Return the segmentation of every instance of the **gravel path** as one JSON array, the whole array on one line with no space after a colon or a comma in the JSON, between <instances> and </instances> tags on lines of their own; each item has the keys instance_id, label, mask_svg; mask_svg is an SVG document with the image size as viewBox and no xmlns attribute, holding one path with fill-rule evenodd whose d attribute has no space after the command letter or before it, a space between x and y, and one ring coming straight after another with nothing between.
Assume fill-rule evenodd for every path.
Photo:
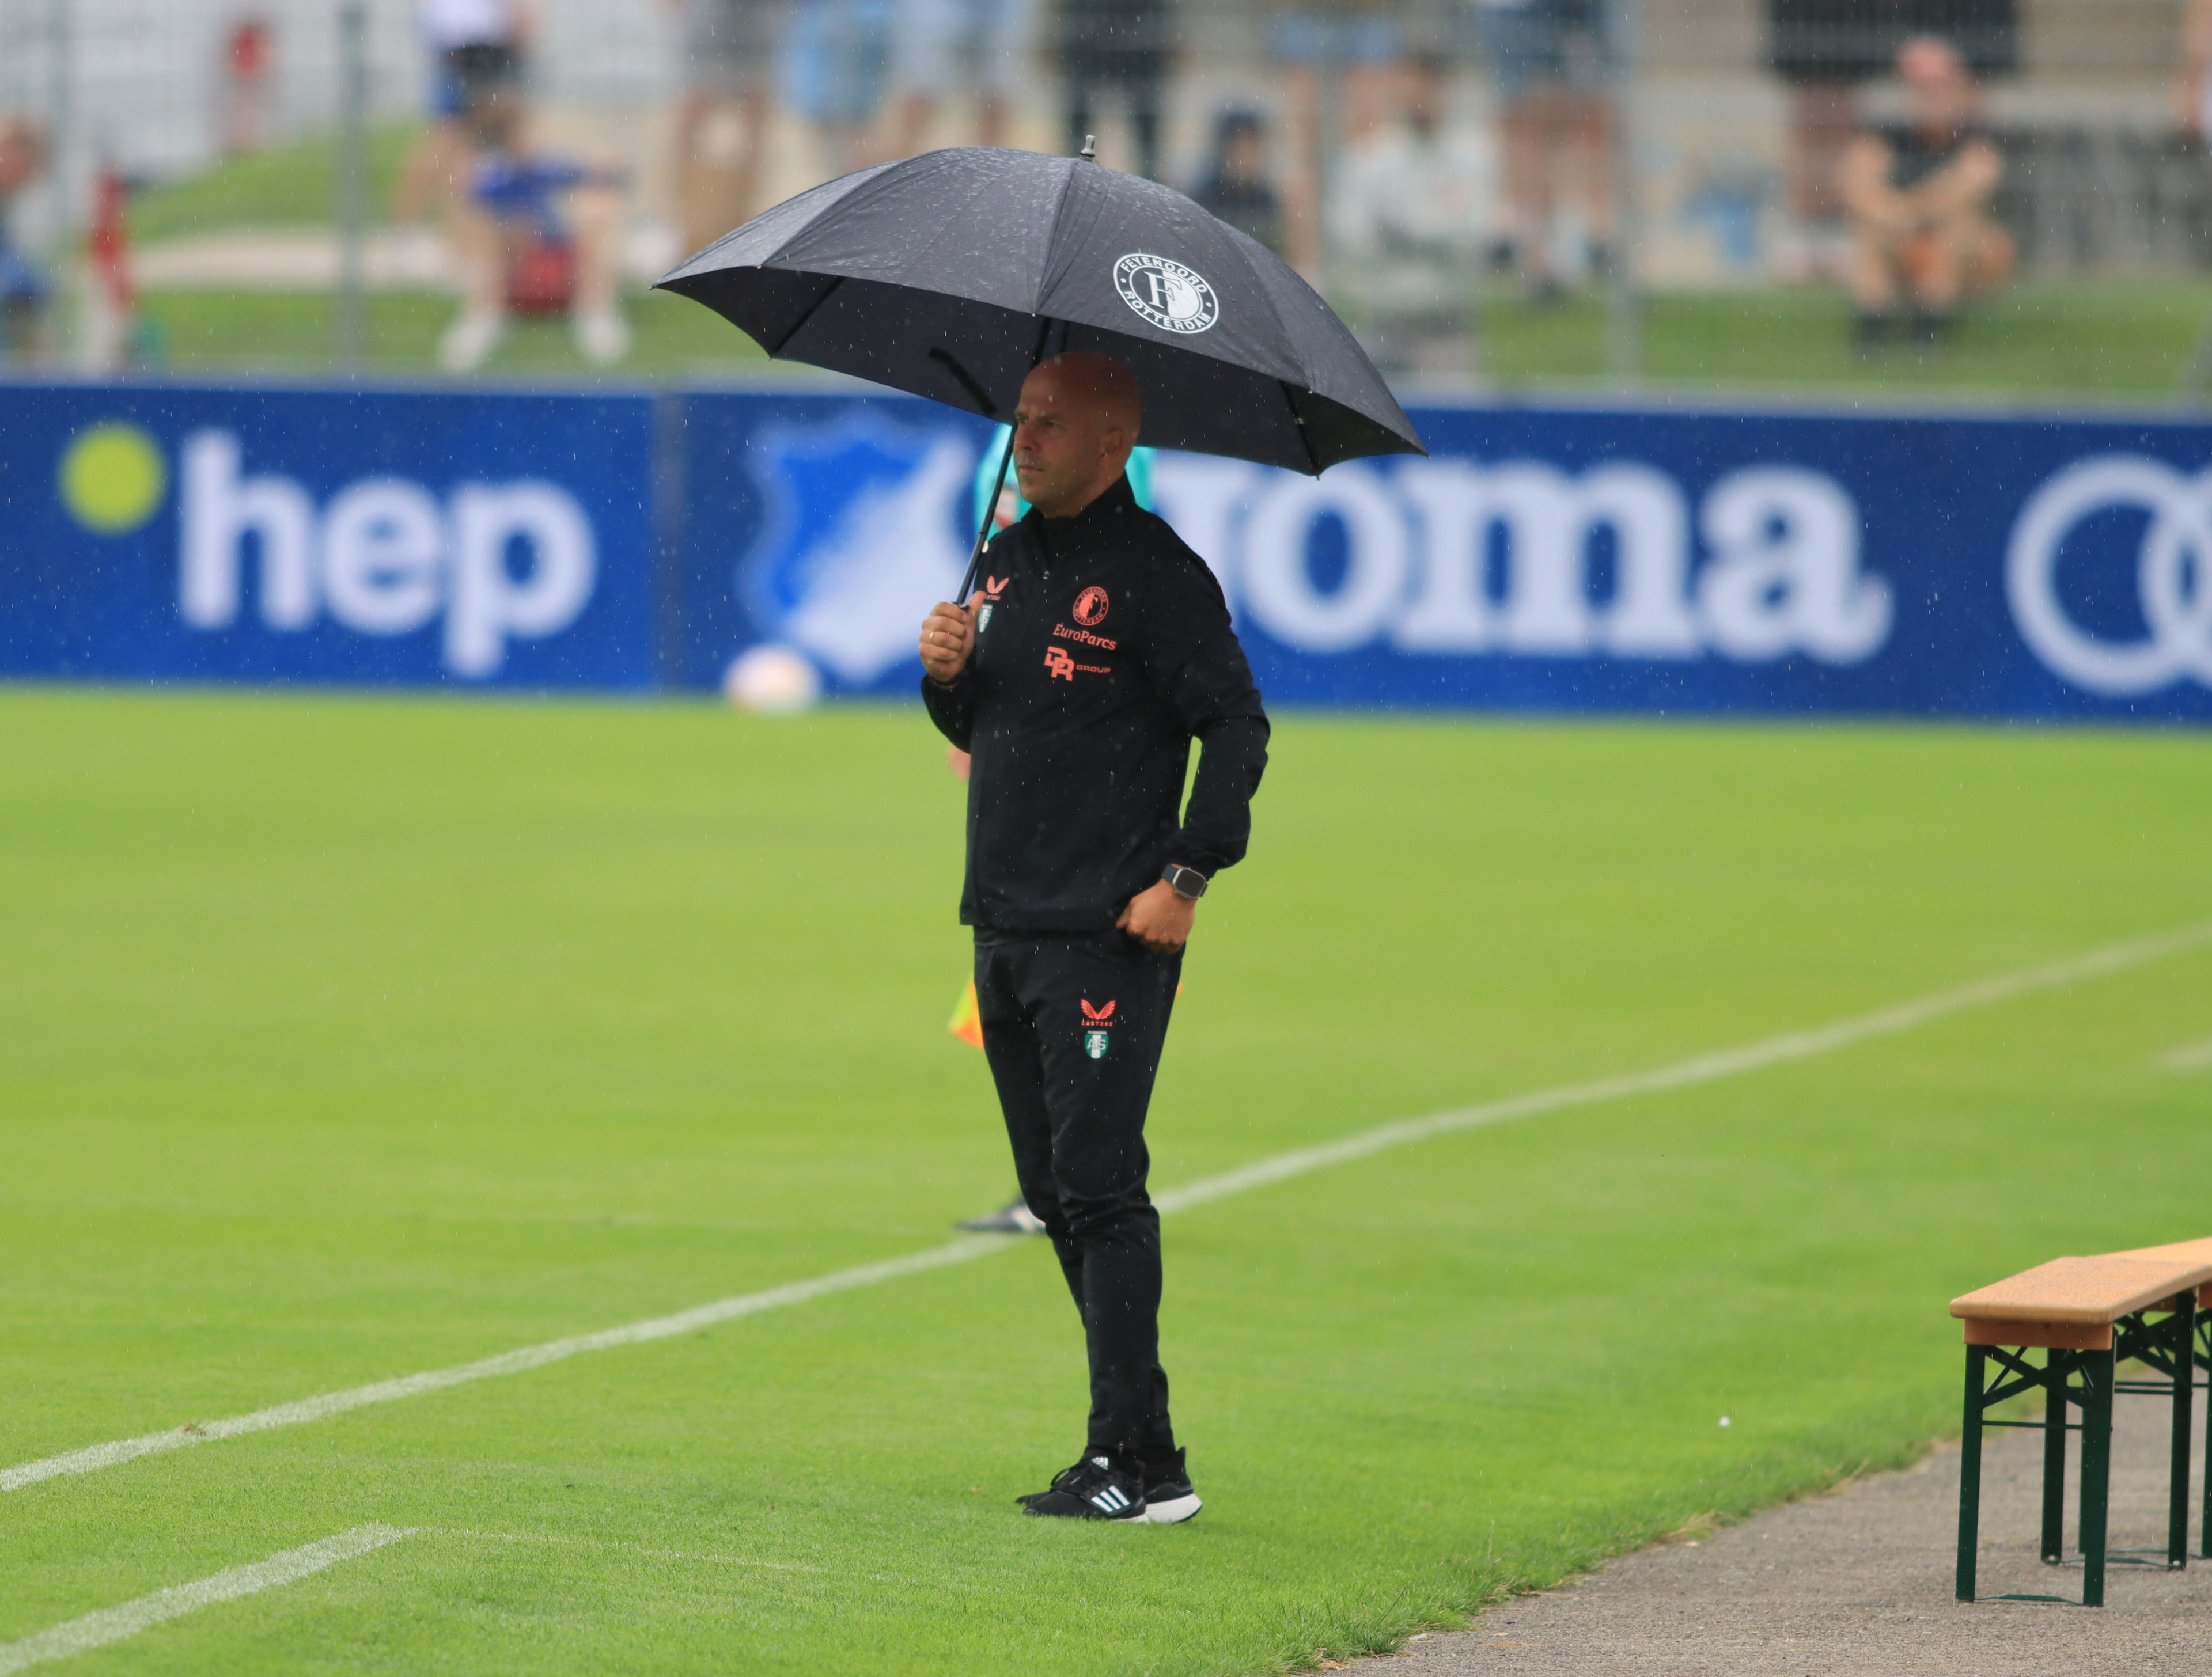
<instances>
[{"instance_id":1,"label":"gravel path","mask_svg":"<svg viewBox=\"0 0 2212 1677\"><path fill-rule=\"evenodd\" d=\"M1493 1607L1468 1631L1430 1633L1395 1657L1357 1661L1348 1669L1375 1677L2070 1677L2102 1673L2212 1677L2212 1561L2193 1559L2200 1540L2192 1496L2191 1568L2179 1575L2164 1571L2166 1410L2155 1400L2122 1398L2116 1427L2112 1522L2114 1548L2155 1550L2159 1566L2109 1565L2104 1608L1952 1600L1960 1454L1952 1444L1914 1468L1853 1483L1830 1495L1781 1507L1698 1540L1666 1544L1618 1560L1581 1582ZM2080 1565L2047 1569L2038 1559L2041 1433L2005 1430L1984 1452L1980 1589L2080 1595ZM2072 1542L2076 1476L2069 1467L2068 1541Z\"/></svg>"}]
</instances>

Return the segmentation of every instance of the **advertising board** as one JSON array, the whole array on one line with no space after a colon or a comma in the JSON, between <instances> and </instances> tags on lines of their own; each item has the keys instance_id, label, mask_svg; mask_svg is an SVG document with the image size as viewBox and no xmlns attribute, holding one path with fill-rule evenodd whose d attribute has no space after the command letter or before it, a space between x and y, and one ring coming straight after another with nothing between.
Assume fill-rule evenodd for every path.
<instances>
[{"instance_id":1,"label":"advertising board","mask_svg":"<svg viewBox=\"0 0 2212 1677\"><path fill-rule=\"evenodd\" d=\"M1157 507L1219 577L1271 702L1397 709L2203 722L2212 720L2212 425L2132 419L1765 413L1463 404L1413 410L1431 454L1339 465L1317 480L1210 457L1162 454L1152 471ZM915 625L962 573L987 426L909 398L756 391L647 395L148 386L0 386L0 676L515 688L713 689L740 652L771 641L803 653L834 693L900 694L915 681Z\"/></svg>"},{"instance_id":2,"label":"advertising board","mask_svg":"<svg viewBox=\"0 0 2212 1677\"><path fill-rule=\"evenodd\" d=\"M2212 427L2139 421L1463 407L1413 408L1431 456L1346 464L1316 479L1217 459L1163 454L1152 472L1157 507L1222 580L1262 689L1273 702L1366 708L2096 720L2212 720ZM688 398L687 680L703 684L744 644L776 640L805 653L841 690L898 691L916 679L913 626L961 574L983 428L919 401L732 395Z\"/></svg>"},{"instance_id":3,"label":"advertising board","mask_svg":"<svg viewBox=\"0 0 2212 1677\"><path fill-rule=\"evenodd\" d=\"M653 682L652 405L642 397L76 386L0 386L0 675L474 686L641 688Z\"/></svg>"}]
</instances>

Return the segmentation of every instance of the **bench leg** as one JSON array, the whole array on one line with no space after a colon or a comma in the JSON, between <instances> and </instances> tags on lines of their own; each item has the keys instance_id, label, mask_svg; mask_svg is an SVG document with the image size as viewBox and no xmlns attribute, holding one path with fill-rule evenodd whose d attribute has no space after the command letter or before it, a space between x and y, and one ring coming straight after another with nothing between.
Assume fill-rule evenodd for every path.
<instances>
[{"instance_id":1,"label":"bench leg","mask_svg":"<svg viewBox=\"0 0 2212 1677\"><path fill-rule=\"evenodd\" d=\"M2078 1353L2082 1387L2081 1498L2079 1541L2084 1564L2082 1605L2094 1607L2103 1604L2106 1551L2110 1457L2115 1365L2114 1352L2109 1350Z\"/></svg>"},{"instance_id":2,"label":"bench leg","mask_svg":"<svg viewBox=\"0 0 2212 1677\"><path fill-rule=\"evenodd\" d=\"M1976 1594L1982 1435L1983 1395L1985 1387L1986 1350L1981 1346L1969 1345L1966 1350L1960 1509L1955 1590L1956 1599L1963 1602L1973 1602Z\"/></svg>"},{"instance_id":3,"label":"bench leg","mask_svg":"<svg viewBox=\"0 0 2212 1677\"><path fill-rule=\"evenodd\" d=\"M2066 1381L2071 1366L2069 1352L2054 1347L2045 1352L2045 1404L2041 1546L2041 1559L2045 1564L2057 1565L2063 1560L2063 1492L2069 1407Z\"/></svg>"},{"instance_id":4,"label":"bench leg","mask_svg":"<svg viewBox=\"0 0 2212 1677\"><path fill-rule=\"evenodd\" d=\"M2200 1512L2200 1558L2212 1559L2212 1390L2209 1390L2205 1421L2205 1454L2207 1465L2203 1502ZM2193 1382L2195 1370L2201 1367L2212 1375L2212 1309L2195 1315L2196 1340L2191 1358L2185 1364Z\"/></svg>"},{"instance_id":5,"label":"bench leg","mask_svg":"<svg viewBox=\"0 0 2212 1677\"><path fill-rule=\"evenodd\" d=\"M2181 1307L2170 1319L2169 1328L2173 1335L2174 1388L2172 1395L2168 1565L2173 1570L2185 1569L2188 1563L2187 1536L2191 1419L2194 1379L2195 1311L2193 1292L2185 1296Z\"/></svg>"}]
</instances>

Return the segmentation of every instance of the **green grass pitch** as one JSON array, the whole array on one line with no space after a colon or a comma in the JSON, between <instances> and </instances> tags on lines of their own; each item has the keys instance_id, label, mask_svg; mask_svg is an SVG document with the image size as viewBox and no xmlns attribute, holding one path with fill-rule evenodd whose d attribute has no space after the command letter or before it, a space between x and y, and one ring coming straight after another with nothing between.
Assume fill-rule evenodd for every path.
<instances>
[{"instance_id":1,"label":"green grass pitch","mask_svg":"<svg viewBox=\"0 0 2212 1677\"><path fill-rule=\"evenodd\" d=\"M2045 1256L2212 1233L2212 1075L2160 1070L2158 1055L2212 1036L2212 950L2201 950L1761 1073L1433 1140L1194 1208L1168 1221L1164 1352L1206 1514L1184 1528L1040 1525L1011 1504L1073 1455L1084 1401L1078 1331L1043 1243L647 1345L0 1494L0 1643L374 1521L413 1529L392 1547L70 1661L82 1673L1251 1673L1364 1650L1664 1533L1899 1461L1954 1422L1960 1359L1945 1299ZM514 703L9 690L0 706L0 1466L449 1364L924 1249L1010 1179L981 1059L945 1033L966 958L956 924L959 792L913 708L838 708L778 722L677 703ZM1157 1187L1466 1102L1664 1064L2211 915L2212 740L2181 733L1508 724L1282 717L1249 860L1207 900L1152 1121Z\"/></svg>"}]
</instances>

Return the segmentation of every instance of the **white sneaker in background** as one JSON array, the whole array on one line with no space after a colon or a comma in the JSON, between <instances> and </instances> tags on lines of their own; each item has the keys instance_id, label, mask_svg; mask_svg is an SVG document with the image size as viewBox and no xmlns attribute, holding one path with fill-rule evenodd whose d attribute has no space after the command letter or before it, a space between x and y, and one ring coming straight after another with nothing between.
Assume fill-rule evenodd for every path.
<instances>
[{"instance_id":1,"label":"white sneaker in background","mask_svg":"<svg viewBox=\"0 0 2212 1677\"><path fill-rule=\"evenodd\" d=\"M465 313L452 324L440 340L437 355L440 366L450 374L474 371L484 362L502 337L506 323L504 313Z\"/></svg>"},{"instance_id":2,"label":"white sneaker in background","mask_svg":"<svg viewBox=\"0 0 2212 1677\"><path fill-rule=\"evenodd\" d=\"M626 323L618 312L611 311L577 313L573 317L572 326L577 349L587 361L604 365L621 361L628 352L631 337Z\"/></svg>"}]
</instances>

